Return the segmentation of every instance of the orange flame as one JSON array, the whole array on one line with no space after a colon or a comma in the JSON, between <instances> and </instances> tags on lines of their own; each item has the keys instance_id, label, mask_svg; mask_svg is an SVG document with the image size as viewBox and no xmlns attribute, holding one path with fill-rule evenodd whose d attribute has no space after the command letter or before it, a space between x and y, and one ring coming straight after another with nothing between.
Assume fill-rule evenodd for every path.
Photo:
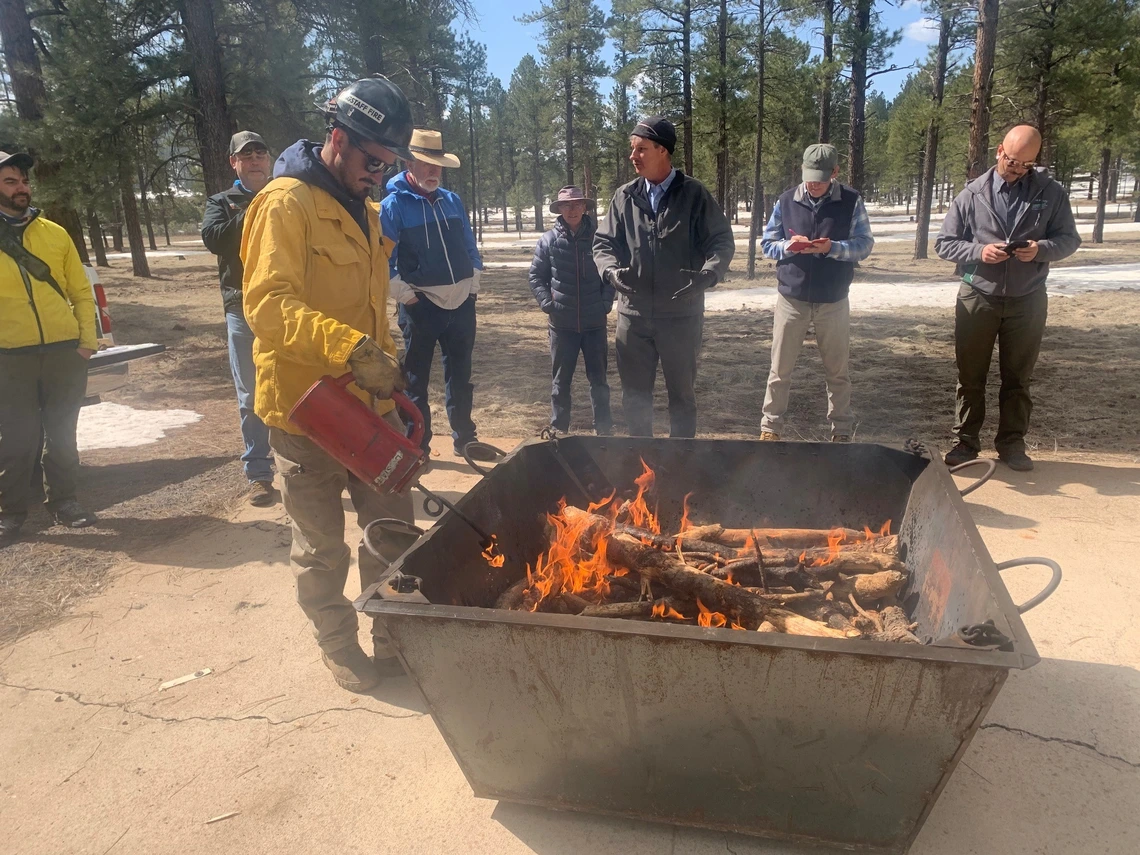
<instances>
[{"instance_id":1,"label":"orange flame","mask_svg":"<svg viewBox=\"0 0 1140 855\"><path fill-rule=\"evenodd\" d=\"M683 503L683 512L679 528L679 532L676 541L676 547L678 551L682 548L682 534L689 529L693 527L689 515L689 500L693 493L689 492L684 496Z\"/></svg>"},{"instance_id":2,"label":"orange flame","mask_svg":"<svg viewBox=\"0 0 1140 855\"><path fill-rule=\"evenodd\" d=\"M644 528L655 534L661 534L660 525L655 511L650 511L645 501L645 495L653 489L655 478L655 474L642 458L643 473L633 481L639 490L633 501L628 504L628 508L632 524L637 527Z\"/></svg>"},{"instance_id":3,"label":"orange flame","mask_svg":"<svg viewBox=\"0 0 1140 855\"><path fill-rule=\"evenodd\" d=\"M668 605L663 600L653 603L651 615L654 618L659 618L685 620L685 616Z\"/></svg>"},{"instance_id":4,"label":"orange flame","mask_svg":"<svg viewBox=\"0 0 1140 855\"><path fill-rule=\"evenodd\" d=\"M697 599L697 604L699 612L697 620L699 626L706 627L723 627L727 625L727 620L725 616L718 612L713 612L706 608L701 601Z\"/></svg>"},{"instance_id":5,"label":"orange flame","mask_svg":"<svg viewBox=\"0 0 1140 855\"><path fill-rule=\"evenodd\" d=\"M537 611L543 600L564 593L572 593L584 596L593 601L599 601L609 595L610 587L605 575L623 572L609 564L606 555L607 538L613 526L592 533L585 549L581 541L591 523L589 514L569 520L564 513L566 502L562 500L558 514L547 514L547 520L555 531L549 550L538 558L533 569L527 565L528 584L523 595L531 611ZM605 506L608 502L589 505L591 514Z\"/></svg>"},{"instance_id":6,"label":"orange flame","mask_svg":"<svg viewBox=\"0 0 1140 855\"><path fill-rule=\"evenodd\" d=\"M503 567L505 560L505 556L499 548L496 535L492 534L490 546L483 550L482 555L491 567Z\"/></svg>"}]
</instances>

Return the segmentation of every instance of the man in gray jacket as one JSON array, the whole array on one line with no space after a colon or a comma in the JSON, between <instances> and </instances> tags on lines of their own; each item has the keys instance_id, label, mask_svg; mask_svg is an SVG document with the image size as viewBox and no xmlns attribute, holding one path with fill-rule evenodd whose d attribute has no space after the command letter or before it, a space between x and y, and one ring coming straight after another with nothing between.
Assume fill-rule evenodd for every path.
<instances>
[{"instance_id":1,"label":"man in gray jacket","mask_svg":"<svg viewBox=\"0 0 1140 855\"><path fill-rule=\"evenodd\" d=\"M731 227L716 201L700 182L671 167L671 158L676 142L676 130L669 120L656 116L639 121L631 133L631 161L639 177L617 189L593 242L594 261L601 275L618 293L616 344L617 367L623 390L623 408L630 436L653 436L653 392L659 360L668 394L671 437L694 437L696 430L695 378L703 331L704 291L724 279L735 250Z\"/></svg>"},{"instance_id":2,"label":"man in gray jacket","mask_svg":"<svg viewBox=\"0 0 1140 855\"><path fill-rule=\"evenodd\" d=\"M998 147L996 166L969 183L953 202L934 244L940 258L955 262L962 281L955 308L955 350L958 373L955 445L945 457L946 465L956 465L976 458L981 450L979 435L985 416L985 387L995 341L998 345L1001 380L999 424L994 443L1000 459L1017 472L1034 468L1024 443L1032 408L1029 386L1042 341L1047 314L1046 280L1050 263L1070 256L1081 245L1065 188L1035 164L1041 147L1041 135L1033 126L1019 125L1010 130Z\"/></svg>"}]
</instances>

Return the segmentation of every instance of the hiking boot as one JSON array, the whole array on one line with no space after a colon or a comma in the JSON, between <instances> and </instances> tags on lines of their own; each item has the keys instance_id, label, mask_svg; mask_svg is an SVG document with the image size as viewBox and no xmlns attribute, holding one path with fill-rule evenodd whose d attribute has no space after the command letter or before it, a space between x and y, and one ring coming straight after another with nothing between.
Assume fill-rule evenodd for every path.
<instances>
[{"instance_id":1,"label":"hiking boot","mask_svg":"<svg viewBox=\"0 0 1140 855\"><path fill-rule=\"evenodd\" d=\"M836 434L830 437L830 441L837 443L850 443L851 439L850 435L846 434Z\"/></svg>"},{"instance_id":2,"label":"hiking boot","mask_svg":"<svg viewBox=\"0 0 1140 855\"><path fill-rule=\"evenodd\" d=\"M273 486L272 481L266 480L260 480L251 482L249 487L248 498L250 505L257 507L268 507L273 505L277 500L277 494Z\"/></svg>"},{"instance_id":3,"label":"hiking boot","mask_svg":"<svg viewBox=\"0 0 1140 855\"><path fill-rule=\"evenodd\" d=\"M1034 467L1032 459L1022 450L1014 450L1016 451L999 452L999 459L1007 465L1011 470L1021 472L1032 471Z\"/></svg>"},{"instance_id":4,"label":"hiking boot","mask_svg":"<svg viewBox=\"0 0 1140 855\"><path fill-rule=\"evenodd\" d=\"M82 528L90 526L97 522L97 517L94 513L87 511L75 500L71 499L64 502L57 507L51 509L51 514L56 524L63 525L72 528Z\"/></svg>"},{"instance_id":5,"label":"hiking boot","mask_svg":"<svg viewBox=\"0 0 1140 855\"><path fill-rule=\"evenodd\" d=\"M381 680L372 661L355 641L349 646L330 653L322 651L322 660L331 673L336 683L343 688L352 692L366 692L375 688Z\"/></svg>"},{"instance_id":6,"label":"hiking boot","mask_svg":"<svg viewBox=\"0 0 1140 855\"><path fill-rule=\"evenodd\" d=\"M779 435L771 431L766 431L762 430L759 437L760 441L779 441L780 439Z\"/></svg>"},{"instance_id":7,"label":"hiking boot","mask_svg":"<svg viewBox=\"0 0 1140 855\"><path fill-rule=\"evenodd\" d=\"M944 456L944 461L947 466L952 467L974 460L978 457L978 452L971 447L962 442L957 442L949 452Z\"/></svg>"},{"instance_id":8,"label":"hiking boot","mask_svg":"<svg viewBox=\"0 0 1140 855\"><path fill-rule=\"evenodd\" d=\"M24 519L19 517L5 517L0 519L0 548L4 548L18 540Z\"/></svg>"}]
</instances>

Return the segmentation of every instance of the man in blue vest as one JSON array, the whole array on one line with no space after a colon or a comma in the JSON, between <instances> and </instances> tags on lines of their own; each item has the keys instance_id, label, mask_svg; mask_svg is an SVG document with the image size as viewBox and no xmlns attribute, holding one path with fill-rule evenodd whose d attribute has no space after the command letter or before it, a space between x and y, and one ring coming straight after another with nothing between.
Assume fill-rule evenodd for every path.
<instances>
[{"instance_id":1,"label":"man in blue vest","mask_svg":"<svg viewBox=\"0 0 1140 855\"><path fill-rule=\"evenodd\" d=\"M791 377L809 326L813 326L825 372L832 442L850 442L854 426L848 368L849 340L849 287L853 279L855 264L870 255L874 244L867 212L859 192L836 181L839 171L837 150L829 144L814 144L805 150L802 163L803 182L779 196L762 236L763 254L777 261L778 298L774 313L772 353L760 435L761 440L779 440L788 404Z\"/></svg>"}]
</instances>

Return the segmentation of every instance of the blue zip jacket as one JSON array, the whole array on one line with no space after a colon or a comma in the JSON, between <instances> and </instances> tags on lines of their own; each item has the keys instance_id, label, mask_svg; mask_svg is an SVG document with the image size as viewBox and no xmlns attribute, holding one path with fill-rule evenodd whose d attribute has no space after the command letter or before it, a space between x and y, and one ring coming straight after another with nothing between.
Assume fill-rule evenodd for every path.
<instances>
[{"instance_id":1,"label":"blue zip jacket","mask_svg":"<svg viewBox=\"0 0 1140 855\"><path fill-rule=\"evenodd\" d=\"M544 234L537 244L529 275L530 286L541 309L548 315L550 328L582 332L606 328L606 316L612 308L615 294L612 284L603 281L592 258L592 245L596 226L591 216L585 215L577 233L573 233L560 215L556 221L555 226Z\"/></svg>"},{"instance_id":2,"label":"blue zip jacket","mask_svg":"<svg viewBox=\"0 0 1140 855\"><path fill-rule=\"evenodd\" d=\"M429 198L412 190L405 171L391 179L387 185L388 194L381 203L381 222L383 234L398 244L389 261L392 277L398 276L407 284L417 289L451 285L472 277L475 269L482 270L483 265L466 212L458 195L441 187Z\"/></svg>"}]
</instances>

